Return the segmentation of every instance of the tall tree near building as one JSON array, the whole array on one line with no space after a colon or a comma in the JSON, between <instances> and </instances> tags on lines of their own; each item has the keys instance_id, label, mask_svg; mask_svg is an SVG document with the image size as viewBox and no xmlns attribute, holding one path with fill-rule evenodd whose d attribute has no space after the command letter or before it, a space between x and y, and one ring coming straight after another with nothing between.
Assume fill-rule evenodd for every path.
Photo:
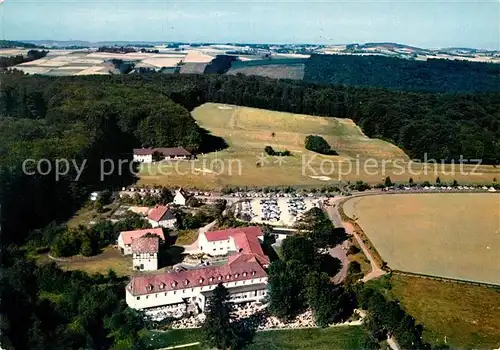
<instances>
[{"instance_id":1,"label":"tall tree near building","mask_svg":"<svg viewBox=\"0 0 500 350\"><path fill-rule=\"evenodd\" d=\"M233 305L230 301L230 296L228 290L220 283L214 290L213 295L209 300L206 312L206 319L202 327L202 331L204 336L205 342L211 347L215 347L219 349L227 349L235 347L239 343L240 339L233 322L235 317L233 311Z\"/></svg>"}]
</instances>

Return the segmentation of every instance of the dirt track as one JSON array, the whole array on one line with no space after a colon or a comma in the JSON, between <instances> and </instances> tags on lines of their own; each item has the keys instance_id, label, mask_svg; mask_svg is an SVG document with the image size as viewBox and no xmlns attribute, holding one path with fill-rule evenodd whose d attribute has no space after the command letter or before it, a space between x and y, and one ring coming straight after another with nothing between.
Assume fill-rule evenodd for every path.
<instances>
[{"instance_id":1,"label":"dirt track","mask_svg":"<svg viewBox=\"0 0 500 350\"><path fill-rule=\"evenodd\" d=\"M341 217L338 211L338 206L341 201L347 197L339 197L341 196L335 198L330 202L334 205L327 206L325 207L327 214L334 225L334 226L339 227L343 226L348 234L354 237L358 243L363 252L369 261L371 266L371 271L367 275L363 277L362 281L365 282L369 280L375 279L387 273L380 268L379 268L371 254L371 253L362 240L356 232L352 224L348 222L342 221ZM344 264L344 260L338 256L334 255L340 259L345 267L345 272L344 269L335 277L336 283L340 282L346 277L347 273L347 265L349 264ZM346 252L340 248L344 254L346 261L347 259ZM340 275L341 273L346 275Z\"/></svg>"}]
</instances>

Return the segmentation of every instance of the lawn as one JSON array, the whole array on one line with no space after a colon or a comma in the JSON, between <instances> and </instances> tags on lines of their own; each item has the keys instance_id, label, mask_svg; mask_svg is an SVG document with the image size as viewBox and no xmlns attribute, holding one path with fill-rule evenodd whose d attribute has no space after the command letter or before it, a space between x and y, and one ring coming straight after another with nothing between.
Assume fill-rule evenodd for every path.
<instances>
[{"instance_id":1,"label":"lawn","mask_svg":"<svg viewBox=\"0 0 500 350\"><path fill-rule=\"evenodd\" d=\"M109 218L113 213L120 205L119 203L113 203L105 207L109 210L103 213L98 213L91 205L87 205L78 210L72 218L66 223L69 228L73 228L79 226L79 225L88 226L90 222L94 221L98 221L104 219Z\"/></svg>"},{"instance_id":2,"label":"lawn","mask_svg":"<svg viewBox=\"0 0 500 350\"><path fill-rule=\"evenodd\" d=\"M66 270L81 270L90 274L98 273L105 274L112 268L118 276L128 276L133 274L134 272L132 268L132 258L129 256L124 256L115 248L110 246L106 248L99 254L95 256L89 257L76 256L68 259L68 261L57 261L58 266Z\"/></svg>"},{"instance_id":3,"label":"lawn","mask_svg":"<svg viewBox=\"0 0 500 350\"><path fill-rule=\"evenodd\" d=\"M358 349L362 347L364 336L364 332L361 327L353 326L347 326L345 327L334 327L323 329L306 329L284 330L278 330L258 332L254 338L253 343L246 349L313 349L318 350L325 349ZM154 348L158 348L191 343L201 341L202 337L200 329L192 329L188 330L172 330L165 332L147 331L145 335L148 345Z\"/></svg>"},{"instance_id":4,"label":"lawn","mask_svg":"<svg viewBox=\"0 0 500 350\"><path fill-rule=\"evenodd\" d=\"M157 331L146 331L143 336L146 342L148 348L156 349L160 348L173 346L193 343L200 342L202 338L201 329L190 329L186 330L179 330Z\"/></svg>"},{"instance_id":5,"label":"lawn","mask_svg":"<svg viewBox=\"0 0 500 350\"><path fill-rule=\"evenodd\" d=\"M368 282L366 286L372 286L386 293L387 297L399 300L408 313L415 317L418 323L423 324L424 328L424 337L426 341L435 344L443 343L445 338L449 345L460 348L500 348L500 289L496 289L462 284L448 283L422 278L393 275Z\"/></svg>"},{"instance_id":6,"label":"lawn","mask_svg":"<svg viewBox=\"0 0 500 350\"><path fill-rule=\"evenodd\" d=\"M366 137L358 126L350 119L328 118L288 113L245 107L207 103L193 110L192 114L199 125L225 140L229 147L217 152L199 155L196 161L178 161L172 164L164 163L142 164L139 183L145 185L181 186L188 188L219 189L228 186L296 186L317 187L341 181L351 181L362 180L372 184L381 183L386 176L390 176L393 181L406 182L411 176L415 182L434 181L438 175L443 182L455 179L461 183L491 183L495 177L500 179L500 171L490 166L482 166L477 171L483 175L466 175L474 167L464 164L464 171L452 173L450 164L436 169L429 165L424 172L424 165L417 163L408 166L408 157L401 149L386 141ZM308 151L304 147L304 140L307 135L321 135L339 155L335 156L327 156ZM269 145L277 151L290 150L292 156L282 158L268 157L263 161L258 158L263 156L264 148Z\"/></svg>"},{"instance_id":7,"label":"lawn","mask_svg":"<svg viewBox=\"0 0 500 350\"><path fill-rule=\"evenodd\" d=\"M343 206L345 213L359 224L381 256L392 269L417 273L489 283L500 284L499 264L500 260L500 224L499 220L500 194L487 193L483 194L451 193L447 194L405 194L381 195L358 197L347 200Z\"/></svg>"},{"instance_id":8,"label":"lawn","mask_svg":"<svg viewBox=\"0 0 500 350\"><path fill-rule=\"evenodd\" d=\"M189 245L195 242L198 237L198 232L200 232L196 229L191 229L193 230L182 230L178 231L175 241L175 245Z\"/></svg>"},{"instance_id":9,"label":"lawn","mask_svg":"<svg viewBox=\"0 0 500 350\"><path fill-rule=\"evenodd\" d=\"M364 337L364 332L362 328L357 326L346 326L342 327L334 327L322 329L306 329L284 330L278 330L258 332L252 345L246 348L250 350L265 349L304 349L324 350L337 349L358 349L362 348Z\"/></svg>"}]
</instances>

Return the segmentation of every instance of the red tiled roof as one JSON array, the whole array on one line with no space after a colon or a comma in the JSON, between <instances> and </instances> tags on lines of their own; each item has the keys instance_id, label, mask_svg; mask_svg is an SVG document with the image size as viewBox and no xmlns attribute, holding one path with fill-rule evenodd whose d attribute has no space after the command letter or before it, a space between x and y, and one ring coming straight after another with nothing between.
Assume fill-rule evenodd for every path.
<instances>
[{"instance_id":1,"label":"red tiled roof","mask_svg":"<svg viewBox=\"0 0 500 350\"><path fill-rule=\"evenodd\" d=\"M163 240L165 240L164 234L162 228L148 228L150 229L145 229L130 231L123 231L119 234L122 236L123 241L125 245L129 245L132 244L133 239L135 239L143 236L148 233L150 233L156 235L162 239Z\"/></svg>"},{"instance_id":2,"label":"red tiled roof","mask_svg":"<svg viewBox=\"0 0 500 350\"><path fill-rule=\"evenodd\" d=\"M163 206L157 205L155 208L151 209L151 210L148 215L148 218L154 221L158 222L164 220L170 220L175 218L175 217L168 206Z\"/></svg>"},{"instance_id":3,"label":"red tiled roof","mask_svg":"<svg viewBox=\"0 0 500 350\"><path fill-rule=\"evenodd\" d=\"M134 156L135 155L151 155L156 152L160 153L164 156L192 156L190 155L192 154L182 147L176 147L172 148L147 148L133 149Z\"/></svg>"},{"instance_id":4,"label":"red tiled roof","mask_svg":"<svg viewBox=\"0 0 500 350\"><path fill-rule=\"evenodd\" d=\"M263 265L269 264L269 258L265 255L259 242L258 237L263 235L261 228L259 226L235 228L224 230L206 232L205 235L208 241L214 241L227 240L232 237L237 248L242 253L253 255L256 257L257 261Z\"/></svg>"},{"instance_id":5,"label":"red tiled roof","mask_svg":"<svg viewBox=\"0 0 500 350\"><path fill-rule=\"evenodd\" d=\"M182 147L177 147L173 148L155 148L154 151L158 152L164 155L165 156L192 156L190 155L192 154Z\"/></svg>"},{"instance_id":6,"label":"red tiled roof","mask_svg":"<svg viewBox=\"0 0 500 350\"><path fill-rule=\"evenodd\" d=\"M267 277L267 275L263 268L255 261L238 261L219 266L213 266L176 272L169 272L160 274L152 275L133 276L128 284L126 288L131 294L135 296L166 291L179 290L203 286L215 285L222 282L224 283L238 281L248 280Z\"/></svg>"},{"instance_id":7,"label":"red tiled roof","mask_svg":"<svg viewBox=\"0 0 500 350\"><path fill-rule=\"evenodd\" d=\"M159 249L159 237L142 237L138 238L132 239L132 252L137 254L144 253L158 253Z\"/></svg>"},{"instance_id":8,"label":"red tiled roof","mask_svg":"<svg viewBox=\"0 0 500 350\"><path fill-rule=\"evenodd\" d=\"M133 149L133 154L136 155L152 155L154 153L154 149L152 148L142 148L138 149Z\"/></svg>"}]
</instances>

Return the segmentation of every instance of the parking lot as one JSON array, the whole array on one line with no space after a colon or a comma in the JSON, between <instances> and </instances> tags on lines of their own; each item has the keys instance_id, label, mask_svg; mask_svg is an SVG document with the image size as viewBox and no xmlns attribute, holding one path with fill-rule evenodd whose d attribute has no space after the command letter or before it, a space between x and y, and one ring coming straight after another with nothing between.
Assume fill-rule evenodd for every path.
<instances>
[{"instance_id":1,"label":"parking lot","mask_svg":"<svg viewBox=\"0 0 500 350\"><path fill-rule=\"evenodd\" d=\"M293 197L291 198L263 198L249 199L239 203L237 207L237 211L242 219L255 223L263 223L278 226L293 226L303 213L318 205L319 200L306 197Z\"/></svg>"}]
</instances>

